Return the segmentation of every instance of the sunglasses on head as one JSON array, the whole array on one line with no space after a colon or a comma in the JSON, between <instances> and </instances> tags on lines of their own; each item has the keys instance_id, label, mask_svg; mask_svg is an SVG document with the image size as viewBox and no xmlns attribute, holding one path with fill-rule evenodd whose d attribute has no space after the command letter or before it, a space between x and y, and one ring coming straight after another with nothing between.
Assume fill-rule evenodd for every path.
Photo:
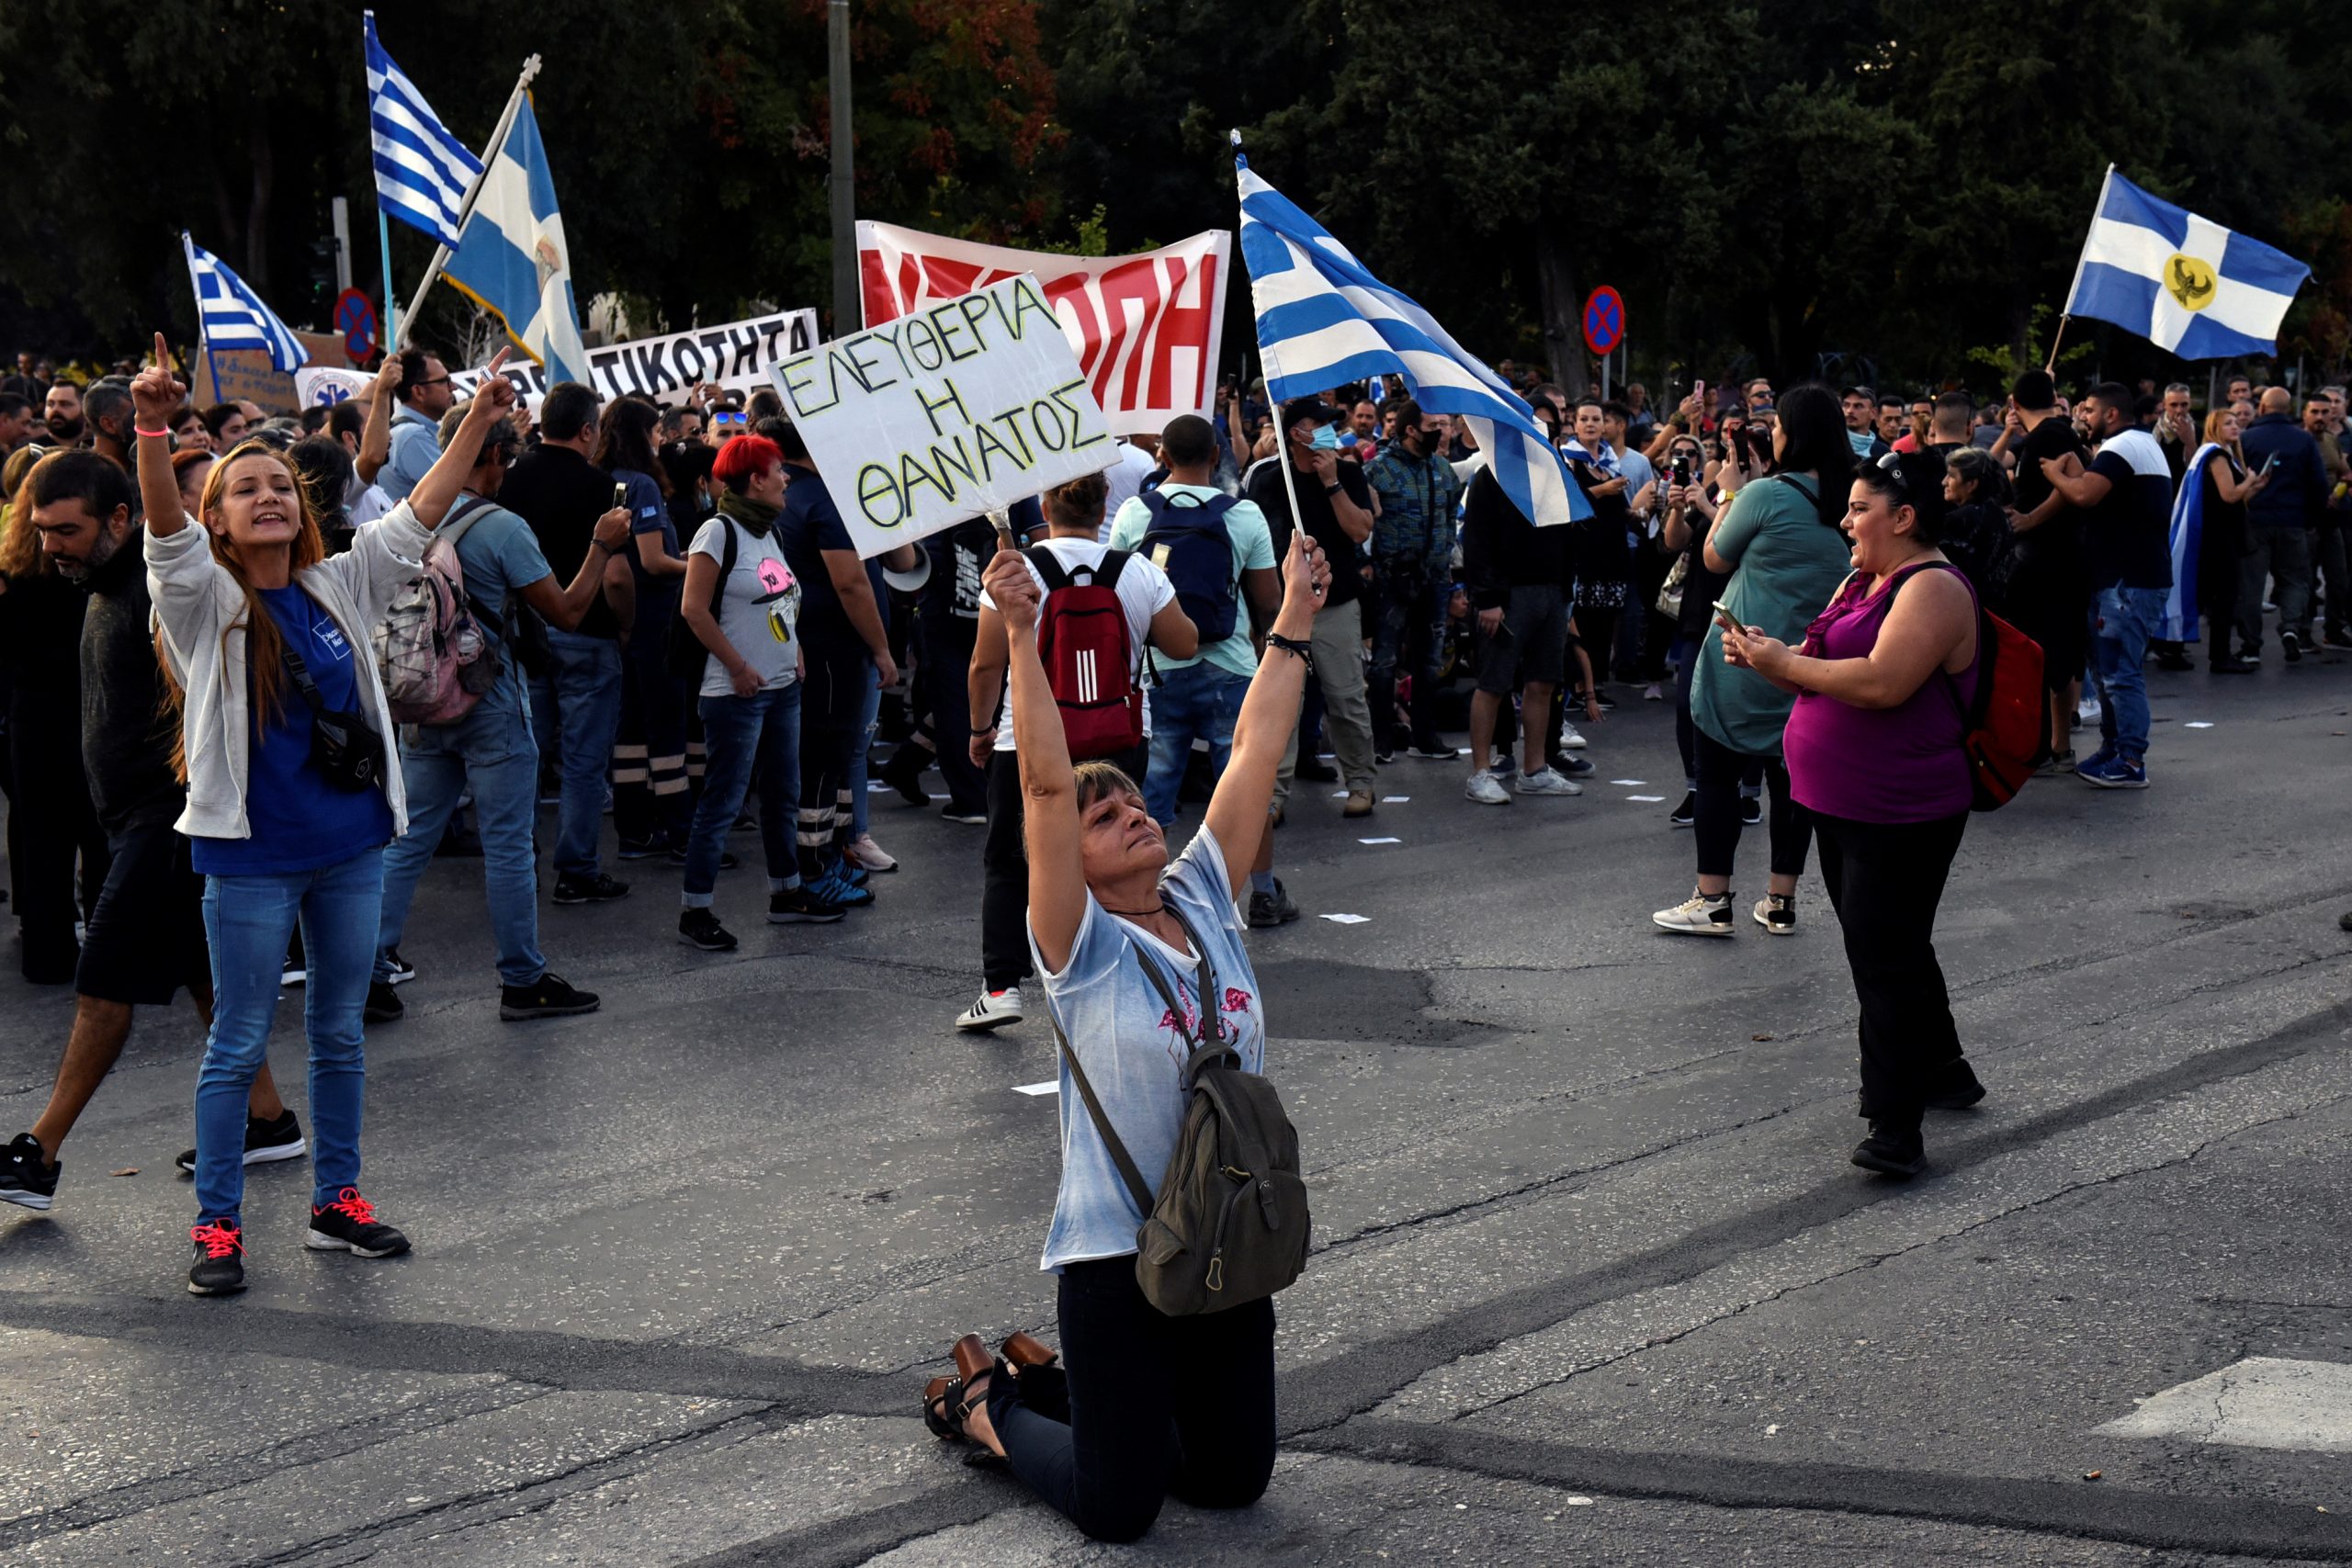
<instances>
[{"instance_id":1,"label":"sunglasses on head","mask_svg":"<svg viewBox=\"0 0 2352 1568\"><path fill-rule=\"evenodd\" d=\"M1875 460L1877 468L1891 479L1907 502L1912 493L1909 482L1903 470L1900 460L1902 455L1891 450Z\"/></svg>"}]
</instances>

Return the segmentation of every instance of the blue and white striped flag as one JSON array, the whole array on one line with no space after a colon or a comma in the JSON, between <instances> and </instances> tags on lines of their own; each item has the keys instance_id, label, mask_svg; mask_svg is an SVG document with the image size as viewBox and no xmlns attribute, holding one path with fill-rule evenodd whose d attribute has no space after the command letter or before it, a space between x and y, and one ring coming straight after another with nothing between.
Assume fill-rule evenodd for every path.
<instances>
[{"instance_id":1,"label":"blue and white striped flag","mask_svg":"<svg viewBox=\"0 0 2352 1568\"><path fill-rule=\"evenodd\" d=\"M528 96L522 96L504 143L493 154L460 239L445 263L443 276L502 318L514 343L544 366L549 380L589 381L589 366L579 328L564 231L544 150Z\"/></svg>"},{"instance_id":2,"label":"blue and white striped flag","mask_svg":"<svg viewBox=\"0 0 2352 1568\"><path fill-rule=\"evenodd\" d=\"M2159 346L2186 360L2275 354L2278 326L2310 269L2283 253L2151 196L2109 167L2064 313L2106 321L2144 335Z\"/></svg>"},{"instance_id":3,"label":"blue and white striped flag","mask_svg":"<svg viewBox=\"0 0 2352 1568\"><path fill-rule=\"evenodd\" d=\"M1237 147L1242 250L1249 269L1268 400L1278 403L1384 374L1402 375L1423 411L1462 419L1489 458L1496 479L1521 513L1541 527L1591 516L1590 506L1526 403L1501 378L1459 346L1438 322L1408 297L1379 281L1328 231L1252 172Z\"/></svg>"},{"instance_id":4,"label":"blue and white striped flag","mask_svg":"<svg viewBox=\"0 0 2352 1568\"><path fill-rule=\"evenodd\" d=\"M481 162L447 129L422 95L380 46L372 10L363 14L372 155L379 206L383 211L454 247L458 239L458 220L466 193L484 171Z\"/></svg>"},{"instance_id":5,"label":"blue and white striped flag","mask_svg":"<svg viewBox=\"0 0 2352 1568\"><path fill-rule=\"evenodd\" d=\"M257 349L267 352L276 369L288 374L309 362L309 355L290 331L222 261L198 245L184 231L183 241L195 293L203 340L209 352Z\"/></svg>"}]
</instances>

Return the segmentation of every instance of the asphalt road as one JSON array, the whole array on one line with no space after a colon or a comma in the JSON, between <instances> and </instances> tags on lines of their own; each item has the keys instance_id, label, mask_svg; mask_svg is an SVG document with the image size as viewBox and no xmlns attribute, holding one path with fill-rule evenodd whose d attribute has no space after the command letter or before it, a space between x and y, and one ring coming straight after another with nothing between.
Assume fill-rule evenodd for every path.
<instances>
[{"instance_id":1,"label":"asphalt road","mask_svg":"<svg viewBox=\"0 0 2352 1568\"><path fill-rule=\"evenodd\" d=\"M1142 1545L1102 1549L922 1431L914 1395L960 1331L1051 1330L1051 1293L1035 1263L1057 1174L1054 1100L1012 1092L1053 1073L1039 1023L976 1040L949 1026L976 987L978 832L876 797L875 833L905 862L871 909L831 930L763 926L755 869L721 882L742 951L717 958L678 945L666 867L616 906L546 910L543 943L560 972L607 998L593 1019L501 1024L473 863L436 862L411 925L408 1019L371 1032L366 1185L417 1250L379 1264L302 1250L303 1165L252 1173L248 1293L200 1302L182 1291L192 1196L168 1161L187 1142L198 1027L186 1006L149 1017L74 1138L52 1213L0 1213L0 1561L11 1563L1368 1563L2162 1564L2352 1561L2352 1115L2351 864L2337 804L2352 744L2352 666L2333 656L2245 681L2158 676L2152 791L2117 795L2055 779L1970 827L1939 931L1963 1034L1992 1094L1977 1111L1931 1118L1932 1176L1904 1188L1854 1170L1852 1002L1833 918L1808 875L1798 937L1696 942L1647 925L1690 888L1691 841L1663 820L1680 786L1666 710L1634 700L1590 733L1600 778L1582 798L1471 806L1454 768L1399 760L1371 825L1305 789L1277 845L1306 920L1252 939L1280 1080L1308 1150L1319 1252L1280 1305L1283 1453L1269 1496L1236 1516L1170 1506ZM71 999L17 981L0 976L0 1130L28 1123L48 1089ZM275 1059L297 1077L299 1018L287 1007ZM1760 833L1736 886L1761 893Z\"/></svg>"}]
</instances>

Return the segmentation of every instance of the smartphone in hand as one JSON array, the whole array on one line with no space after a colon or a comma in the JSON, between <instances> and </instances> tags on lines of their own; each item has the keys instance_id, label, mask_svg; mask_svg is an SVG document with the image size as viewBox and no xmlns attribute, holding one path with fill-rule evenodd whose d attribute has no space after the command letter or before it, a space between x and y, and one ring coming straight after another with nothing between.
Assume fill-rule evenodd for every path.
<instances>
[{"instance_id":1,"label":"smartphone in hand","mask_svg":"<svg viewBox=\"0 0 2352 1568\"><path fill-rule=\"evenodd\" d=\"M1746 629L1732 614L1721 599L1713 603L1713 615L1718 625L1726 630L1744 634Z\"/></svg>"},{"instance_id":2,"label":"smartphone in hand","mask_svg":"<svg viewBox=\"0 0 2352 1568\"><path fill-rule=\"evenodd\" d=\"M628 486L623 482L616 482L613 488L612 507L616 508L626 507L628 500Z\"/></svg>"}]
</instances>

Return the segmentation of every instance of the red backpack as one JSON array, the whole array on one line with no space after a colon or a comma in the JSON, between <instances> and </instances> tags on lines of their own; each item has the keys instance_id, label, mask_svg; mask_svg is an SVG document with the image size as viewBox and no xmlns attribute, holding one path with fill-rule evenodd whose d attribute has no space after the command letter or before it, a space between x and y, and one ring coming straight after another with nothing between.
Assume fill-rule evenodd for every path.
<instances>
[{"instance_id":1,"label":"red backpack","mask_svg":"<svg viewBox=\"0 0 2352 1568\"><path fill-rule=\"evenodd\" d=\"M1962 744L1970 764L1973 811L1994 811L2015 797L2034 771L2047 737L2043 651L2039 644L1980 604L1978 612L1978 672L1973 701L1962 711L1967 727Z\"/></svg>"},{"instance_id":2,"label":"red backpack","mask_svg":"<svg viewBox=\"0 0 2352 1568\"><path fill-rule=\"evenodd\" d=\"M1109 758L1143 744L1144 692L1135 679L1136 652L1116 586L1129 556L1125 550L1106 550L1098 565L1070 572L1048 548L1037 545L1023 551L1044 581L1046 591L1036 625L1039 654L1064 725L1069 756L1075 761Z\"/></svg>"}]
</instances>

